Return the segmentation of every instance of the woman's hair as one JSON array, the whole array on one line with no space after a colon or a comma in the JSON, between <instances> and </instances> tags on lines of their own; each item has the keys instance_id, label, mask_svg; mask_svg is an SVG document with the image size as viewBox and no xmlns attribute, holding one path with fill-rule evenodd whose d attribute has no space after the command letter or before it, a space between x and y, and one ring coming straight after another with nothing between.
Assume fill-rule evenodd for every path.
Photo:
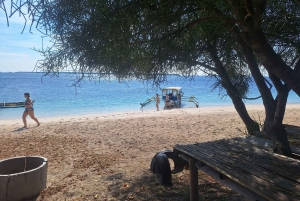
<instances>
[{"instance_id":1,"label":"woman's hair","mask_svg":"<svg viewBox=\"0 0 300 201\"><path fill-rule=\"evenodd\" d=\"M29 97L30 97L30 94L27 92L23 94L26 95Z\"/></svg>"}]
</instances>

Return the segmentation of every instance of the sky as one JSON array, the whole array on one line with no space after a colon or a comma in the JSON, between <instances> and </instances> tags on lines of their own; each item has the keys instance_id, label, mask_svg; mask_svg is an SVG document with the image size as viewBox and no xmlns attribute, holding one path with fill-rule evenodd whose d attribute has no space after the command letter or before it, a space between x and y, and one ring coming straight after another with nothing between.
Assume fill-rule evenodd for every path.
<instances>
[{"instance_id":1,"label":"sky","mask_svg":"<svg viewBox=\"0 0 300 201\"><path fill-rule=\"evenodd\" d=\"M41 33L33 27L30 34L30 21L27 21L27 24L23 33L22 32L25 22L24 18L19 16L16 12L9 20L9 25L8 27L5 14L0 4L0 72L31 72L35 70L35 66L38 60L44 59L43 58L38 51L33 50L33 48L42 49L42 45L43 41ZM4 1L6 5L6 9L9 10L10 6L10 1ZM44 44L48 43L47 42L47 38L44 38ZM202 75L202 71L197 74Z\"/></svg>"},{"instance_id":2,"label":"sky","mask_svg":"<svg viewBox=\"0 0 300 201\"><path fill-rule=\"evenodd\" d=\"M23 17L19 17L17 13L11 18L9 18L9 26L7 26L7 22L6 20L5 13L0 7L0 72L17 72L22 71L33 72L35 65L38 60L43 58L39 53L33 50L33 48L40 49L42 48L42 35L39 31L33 28L31 34L29 30L30 26L27 22L26 28L22 34L22 32L25 21Z\"/></svg>"}]
</instances>

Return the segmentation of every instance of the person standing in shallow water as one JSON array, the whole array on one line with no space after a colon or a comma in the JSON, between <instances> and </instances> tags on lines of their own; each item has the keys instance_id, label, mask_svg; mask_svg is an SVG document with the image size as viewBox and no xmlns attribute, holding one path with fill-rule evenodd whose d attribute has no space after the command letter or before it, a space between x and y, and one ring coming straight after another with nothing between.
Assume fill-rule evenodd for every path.
<instances>
[{"instance_id":1,"label":"person standing in shallow water","mask_svg":"<svg viewBox=\"0 0 300 201\"><path fill-rule=\"evenodd\" d=\"M156 94L156 106L158 112L159 110L160 98L158 94Z\"/></svg>"},{"instance_id":2,"label":"person standing in shallow water","mask_svg":"<svg viewBox=\"0 0 300 201\"><path fill-rule=\"evenodd\" d=\"M35 118L34 113L33 105L33 101L31 100L30 95L29 93L24 93L24 96L26 100L25 101L25 111L23 113L22 120L23 118L24 128L27 128L27 123L26 118L28 114L37 124L38 127L40 124L37 118Z\"/></svg>"}]
</instances>

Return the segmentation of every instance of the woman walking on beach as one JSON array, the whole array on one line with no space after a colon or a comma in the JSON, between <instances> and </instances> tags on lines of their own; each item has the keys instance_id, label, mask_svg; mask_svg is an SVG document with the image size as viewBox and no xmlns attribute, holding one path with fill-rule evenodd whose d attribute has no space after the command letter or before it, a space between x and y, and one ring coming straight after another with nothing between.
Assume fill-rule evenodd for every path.
<instances>
[{"instance_id":1,"label":"woman walking on beach","mask_svg":"<svg viewBox=\"0 0 300 201\"><path fill-rule=\"evenodd\" d=\"M24 93L24 96L26 100L25 101L25 111L23 113L22 120L23 118L24 128L27 128L27 123L26 118L28 114L37 124L38 127L40 124L37 118L35 118L34 114L34 110L32 106L33 106L33 102L30 97L30 94L28 93Z\"/></svg>"}]
</instances>

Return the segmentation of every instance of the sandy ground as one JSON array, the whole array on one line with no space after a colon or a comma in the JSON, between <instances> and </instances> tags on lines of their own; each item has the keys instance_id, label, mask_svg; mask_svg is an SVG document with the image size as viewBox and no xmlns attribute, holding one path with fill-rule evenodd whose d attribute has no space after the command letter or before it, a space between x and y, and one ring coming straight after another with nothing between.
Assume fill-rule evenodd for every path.
<instances>
[{"instance_id":1,"label":"sandy ground","mask_svg":"<svg viewBox=\"0 0 300 201\"><path fill-rule=\"evenodd\" d=\"M232 106L224 107L205 107L156 111L137 112L114 114L81 116L40 119L41 124L38 128L33 121L28 118L28 129L23 129L22 119L14 120L0 121L0 160L17 156L42 156L48 159L48 170L47 187L39 196L38 200L103 200L109 201L126 200L189 200L188 170L173 175L173 187L166 187L160 186L156 179L149 170L151 159L159 150L170 149L176 144L187 144L215 140L223 138L229 138L246 135L244 125ZM199 189L201 200L246 200L229 189L219 184L207 175L199 172ZM288 105L284 123L300 127L299 115L300 111L300 105ZM264 113L261 106L248 106L249 113L256 121L263 123ZM38 110L35 114L38 118Z\"/></svg>"}]
</instances>

